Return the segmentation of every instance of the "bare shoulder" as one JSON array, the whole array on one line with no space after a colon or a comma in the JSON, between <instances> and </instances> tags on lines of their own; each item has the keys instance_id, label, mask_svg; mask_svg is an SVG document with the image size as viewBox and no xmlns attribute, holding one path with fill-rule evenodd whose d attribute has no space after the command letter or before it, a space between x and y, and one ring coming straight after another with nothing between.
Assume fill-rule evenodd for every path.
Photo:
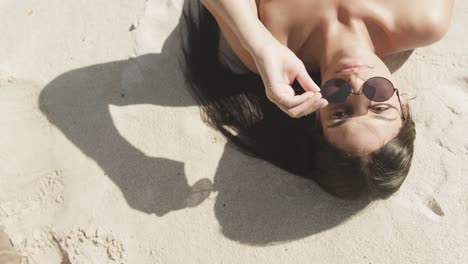
<instances>
[{"instance_id":1,"label":"bare shoulder","mask_svg":"<svg viewBox=\"0 0 468 264\"><path fill-rule=\"evenodd\" d=\"M397 39L394 40L407 48L414 48L428 45L438 41L447 33L450 24L454 0L417 0L408 2L408 1L397 0L400 4L394 7L395 15L394 25Z\"/></svg>"}]
</instances>

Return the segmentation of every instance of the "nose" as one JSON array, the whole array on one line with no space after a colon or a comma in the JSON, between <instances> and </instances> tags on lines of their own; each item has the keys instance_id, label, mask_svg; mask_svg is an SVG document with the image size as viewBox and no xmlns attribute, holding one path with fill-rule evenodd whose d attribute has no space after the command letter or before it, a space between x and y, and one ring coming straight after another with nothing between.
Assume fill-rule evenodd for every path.
<instances>
[{"instance_id":1,"label":"nose","mask_svg":"<svg viewBox=\"0 0 468 264\"><path fill-rule=\"evenodd\" d=\"M353 75L355 74L351 75L350 75L348 79L348 82L351 86L353 93L359 93L361 92L361 88L365 81L357 75Z\"/></svg>"},{"instance_id":2,"label":"nose","mask_svg":"<svg viewBox=\"0 0 468 264\"><path fill-rule=\"evenodd\" d=\"M363 84L365 81L357 76L352 75L354 76L350 76L349 81L348 81L352 88L353 93L357 93L359 94L354 94L349 96L349 101L352 105L353 111L353 116L357 117L358 116L366 115L368 112L369 107L371 103L371 101L363 94L362 93L361 88Z\"/></svg>"},{"instance_id":3,"label":"nose","mask_svg":"<svg viewBox=\"0 0 468 264\"><path fill-rule=\"evenodd\" d=\"M362 94L358 95L352 95L348 98L353 110L353 114L352 114L354 117L366 115L368 112L371 102L367 97Z\"/></svg>"}]
</instances>

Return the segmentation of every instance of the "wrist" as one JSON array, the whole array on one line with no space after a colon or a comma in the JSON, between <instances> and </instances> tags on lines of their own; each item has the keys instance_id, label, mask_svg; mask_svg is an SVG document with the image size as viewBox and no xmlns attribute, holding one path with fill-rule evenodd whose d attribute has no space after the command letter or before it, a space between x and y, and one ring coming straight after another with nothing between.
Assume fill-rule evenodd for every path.
<instances>
[{"instance_id":1,"label":"wrist","mask_svg":"<svg viewBox=\"0 0 468 264\"><path fill-rule=\"evenodd\" d=\"M257 56L262 53L262 50L266 47L270 46L277 43L277 41L272 35L259 20L255 24L248 27L242 27L244 30L244 32L240 32L239 37L241 44L245 50L247 50L253 58L259 57Z\"/></svg>"}]
</instances>

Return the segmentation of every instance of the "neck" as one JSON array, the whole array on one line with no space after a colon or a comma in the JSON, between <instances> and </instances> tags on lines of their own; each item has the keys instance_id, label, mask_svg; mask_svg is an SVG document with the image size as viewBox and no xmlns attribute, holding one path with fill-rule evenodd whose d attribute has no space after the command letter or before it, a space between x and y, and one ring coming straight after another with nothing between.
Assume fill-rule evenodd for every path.
<instances>
[{"instance_id":1,"label":"neck","mask_svg":"<svg viewBox=\"0 0 468 264\"><path fill-rule=\"evenodd\" d=\"M366 26L362 20L348 20L343 23L335 19L333 22L325 24L322 32L323 36L322 43L321 52L319 59L320 68L321 72L325 72L328 67L337 63L338 62L346 64L358 63L362 55L371 52L375 53L375 49Z\"/></svg>"}]
</instances>

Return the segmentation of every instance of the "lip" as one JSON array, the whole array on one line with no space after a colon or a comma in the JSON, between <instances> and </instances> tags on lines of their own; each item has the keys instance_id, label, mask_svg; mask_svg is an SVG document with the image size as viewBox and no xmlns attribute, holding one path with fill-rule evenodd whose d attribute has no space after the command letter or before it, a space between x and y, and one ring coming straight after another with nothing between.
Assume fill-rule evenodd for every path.
<instances>
[{"instance_id":1,"label":"lip","mask_svg":"<svg viewBox=\"0 0 468 264\"><path fill-rule=\"evenodd\" d=\"M371 68L370 66L362 64L354 63L352 64L345 64L335 73L340 73L356 71L358 69L367 68Z\"/></svg>"}]
</instances>

